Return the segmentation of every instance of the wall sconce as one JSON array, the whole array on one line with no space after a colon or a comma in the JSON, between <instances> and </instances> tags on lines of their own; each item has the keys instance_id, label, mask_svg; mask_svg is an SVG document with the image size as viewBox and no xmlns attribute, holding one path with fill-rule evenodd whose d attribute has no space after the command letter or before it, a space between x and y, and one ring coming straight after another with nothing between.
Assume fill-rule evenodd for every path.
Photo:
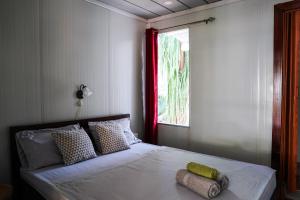
<instances>
[{"instance_id":1,"label":"wall sconce","mask_svg":"<svg viewBox=\"0 0 300 200\"><path fill-rule=\"evenodd\" d=\"M76 91L76 96L79 100L78 102L78 106L82 106L83 105L83 101L82 100L87 97L92 95L93 94L92 92L86 85L82 84L81 84L77 92Z\"/></svg>"}]
</instances>

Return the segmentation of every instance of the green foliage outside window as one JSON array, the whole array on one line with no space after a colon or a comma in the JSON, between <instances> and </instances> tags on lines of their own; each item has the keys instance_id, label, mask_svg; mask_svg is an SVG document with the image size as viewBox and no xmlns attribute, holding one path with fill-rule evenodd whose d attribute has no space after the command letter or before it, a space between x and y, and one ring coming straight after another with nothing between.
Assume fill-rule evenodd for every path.
<instances>
[{"instance_id":1,"label":"green foliage outside window","mask_svg":"<svg viewBox=\"0 0 300 200\"><path fill-rule=\"evenodd\" d=\"M159 122L164 123L180 125L189 125L189 75L190 71L189 64L189 51L181 51L182 43L174 36L164 33L159 34L158 45L158 110L158 117Z\"/></svg>"}]
</instances>

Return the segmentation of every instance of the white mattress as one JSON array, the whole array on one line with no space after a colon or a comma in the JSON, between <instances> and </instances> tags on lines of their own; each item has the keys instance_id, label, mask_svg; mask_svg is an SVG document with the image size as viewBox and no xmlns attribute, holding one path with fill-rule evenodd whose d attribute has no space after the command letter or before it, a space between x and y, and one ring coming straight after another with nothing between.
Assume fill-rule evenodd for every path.
<instances>
[{"instance_id":1,"label":"white mattress","mask_svg":"<svg viewBox=\"0 0 300 200\"><path fill-rule=\"evenodd\" d=\"M229 188L221 193L215 200L269 200L276 186L275 171L268 167L216 157L172 148L139 143L131 146L131 149L107 155L100 156L96 158L69 166L58 165L33 171L25 171L21 170L21 174L24 179L47 199L52 200L77 199L92 200L160 200L201 200L201 197L176 183L175 176L178 169L185 168L186 163L192 161L199 162L216 168L229 177L230 183Z\"/></svg>"}]
</instances>

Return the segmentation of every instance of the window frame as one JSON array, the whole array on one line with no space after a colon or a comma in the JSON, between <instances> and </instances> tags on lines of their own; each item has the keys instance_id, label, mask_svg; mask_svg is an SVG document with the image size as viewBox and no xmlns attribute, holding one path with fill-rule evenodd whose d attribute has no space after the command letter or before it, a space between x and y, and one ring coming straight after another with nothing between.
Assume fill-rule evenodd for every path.
<instances>
[{"instance_id":1,"label":"window frame","mask_svg":"<svg viewBox=\"0 0 300 200\"><path fill-rule=\"evenodd\" d=\"M188 60L189 66L189 86L188 91L189 98L188 102L189 104L188 108L189 114L188 113L189 117L188 123L187 125L181 124L176 124L164 122L161 122L157 120L157 124L159 125L175 127L182 128L190 128L191 126L191 73L192 75L191 70L191 44L190 40L191 36L190 32L191 28L188 26L181 26L181 27L166 29L163 30L158 32L158 38L159 36L159 35L164 33L173 32L181 30L188 29L189 47L189 53L188 51L189 58L189 62ZM158 68L159 66L159 61L158 63ZM157 100L158 102L158 99ZM158 110L158 107L157 108Z\"/></svg>"}]
</instances>

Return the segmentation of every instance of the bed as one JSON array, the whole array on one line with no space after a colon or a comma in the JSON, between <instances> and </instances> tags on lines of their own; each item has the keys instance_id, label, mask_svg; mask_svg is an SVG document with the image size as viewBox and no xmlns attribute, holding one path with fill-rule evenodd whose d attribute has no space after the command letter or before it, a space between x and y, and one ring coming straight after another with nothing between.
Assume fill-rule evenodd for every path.
<instances>
[{"instance_id":1,"label":"bed","mask_svg":"<svg viewBox=\"0 0 300 200\"><path fill-rule=\"evenodd\" d=\"M144 143L133 144L130 149L106 155L100 155L95 158L69 166L57 165L29 171L20 169L20 165L14 142L14 135L21 130L55 127L74 123L74 121L56 123L30 126L14 127L11 128L12 135L12 143L14 175L14 183L18 195L18 199L38 199L61 200L73 199L96 200L183 200L202 200L202 198L195 193L175 183L175 176L178 169L184 168L187 162L194 161L209 165L218 169L229 177L230 181L229 188L221 193L215 200L264 200L271 199L276 187L276 180L275 171L269 167L242 162L203 154L186 151L169 147L152 145ZM120 115L75 121L88 131L87 122L92 121L98 121L124 118L130 115Z\"/></svg>"}]
</instances>

